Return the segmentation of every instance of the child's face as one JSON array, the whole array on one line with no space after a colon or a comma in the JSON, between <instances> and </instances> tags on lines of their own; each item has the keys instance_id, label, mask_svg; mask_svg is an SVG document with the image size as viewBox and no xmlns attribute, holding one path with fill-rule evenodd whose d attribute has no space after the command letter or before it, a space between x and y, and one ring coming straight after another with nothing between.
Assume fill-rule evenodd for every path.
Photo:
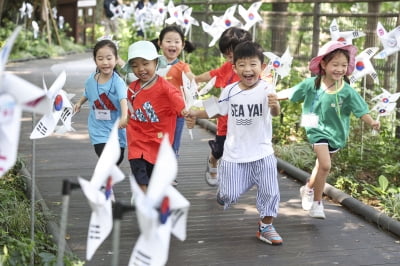
<instances>
[{"instance_id":1,"label":"child's face","mask_svg":"<svg viewBox=\"0 0 400 266\"><path fill-rule=\"evenodd\" d=\"M333 82L336 81L341 80L344 75L346 74L348 66L348 61L346 57L343 53L337 53L329 62L321 61L321 66L325 73L326 78L327 78Z\"/></svg>"},{"instance_id":2,"label":"child's face","mask_svg":"<svg viewBox=\"0 0 400 266\"><path fill-rule=\"evenodd\" d=\"M255 56L256 57L253 57L238 59L234 65L234 70L237 74L241 80L241 84L246 88L250 88L251 87L258 82L259 79L262 72L266 66L266 64L261 62L259 58Z\"/></svg>"},{"instance_id":3,"label":"child's face","mask_svg":"<svg viewBox=\"0 0 400 266\"><path fill-rule=\"evenodd\" d=\"M164 55L167 58L168 62L174 61L177 57L178 58L181 52L184 47L184 43L182 41L180 34L174 31L170 31L165 34L162 41L158 43Z\"/></svg>"},{"instance_id":4,"label":"child's face","mask_svg":"<svg viewBox=\"0 0 400 266\"><path fill-rule=\"evenodd\" d=\"M115 69L117 59L111 48L107 46L104 46L97 51L95 59L96 66L103 75L108 75L113 73L114 67Z\"/></svg>"},{"instance_id":5,"label":"child's face","mask_svg":"<svg viewBox=\"0 0 400 266\"><path fill-rule=\"evenodd\" d=\"M130 65L132 69L132 71L142 82L146 82L150 80L155 74L156 71L157 59L153 60L148 60L141 58L135 58L131 60L130 61Z\"/></svg>"},{"instance_id":6,"label":"child's face","mask_svg":"<svg viewBox=\"0 0 400 266\"><path fill-rule=\"evenodd\" d=\"M225 53L223 55L227 61L232 63L233 65L233 51L230 50Z\"/></svg>"}]
</instances>

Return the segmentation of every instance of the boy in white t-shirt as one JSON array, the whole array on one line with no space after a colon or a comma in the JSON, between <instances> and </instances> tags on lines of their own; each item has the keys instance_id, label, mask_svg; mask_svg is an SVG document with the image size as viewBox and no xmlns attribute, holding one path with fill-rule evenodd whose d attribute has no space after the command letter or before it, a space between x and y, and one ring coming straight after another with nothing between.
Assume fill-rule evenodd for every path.
<instances>
[{"instance_id":1,"label":"boy in white t-shirt","mask_svg":"<svg viewBox=\"0 0 400 266\"><path fill-rule=\"evenodd\" d=\"M237 201L240 196L255 185L258 187L256 199L256 206L260 216L259 226L256 237L260 240L273 245L280 245L283 241L272 224L273 218L277 216L280 198L279 187L277 177L277 164L272 145L272 117L280 114L280 106L272 86L259 78L261 73L266 66L262 48L256 43L248 41L240 44L234 49L234 70L240 78L240 81L228 85L222 92L217 105L210 107L206 104L205 110L191 110L186 119L188 128L194 127L195 118L207 118L220 115L228 115L228 127L226 140L224 146L224 152L218 167L218 188L217 201L226 208ZM213 109L219 110L217 115L212 114Z\"/></svg>"}]
</instances>

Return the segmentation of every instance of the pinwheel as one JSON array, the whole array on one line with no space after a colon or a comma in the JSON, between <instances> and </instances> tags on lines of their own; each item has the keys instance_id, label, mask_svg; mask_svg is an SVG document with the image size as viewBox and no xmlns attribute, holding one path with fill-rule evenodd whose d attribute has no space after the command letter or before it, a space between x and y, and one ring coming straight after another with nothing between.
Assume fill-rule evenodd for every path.
<instances>
[{"instance_id":1,"label":"pinwheel","mask_svg":"<svg viewBox=\"0 0 400 266\"><path fill-rule=\"evenodd\" d=\"M370 47L361 52L360 54L355 57L355 68L350 79L350 83L352 84L356 82L356 81L369 74L373 79L375 83L379 84L379 80L376 72L370 60L372 57L379 49L378 47Z\"/></svg>"},{"instance_id":2,"label":"pinwheel","mask_svg":"<svg viewBox=\"0 0 400 266\"><path fill-rule=\"evenodd\" d=\"M158 155L146 194L140 189L133 177L130 178L132 191L135 199L136 211L140 232L140 236L136 243L129 261L129 265L145 265L152 266L165 265L168 259L171 232L182 242L186 239L186 223L190 204L170 183L176 178L177 172L177 161L176 156L169 142L167 133L161 143Z\"/></svg>"},{"instance_id":3,"label":"pinwheel","mask_svg":"<svg viewBox=\"0 0 400 266\"><path fill-rule=\"evenodd\" d=\"M231 27L239 27L242 25L240 21L235 16L234 18L234 14L236 10L237 5L232 5L234 6L229 7L222 16L219 17L213 16L213 18L217 23L222 25L224 29L227 29Z\"/></svg>"},{"instance_id":4,"label":"pinwheel","mask_svg":"<svg viewBox=\"0 0 400 266\"><path fill-rule=\"evenodd\" d=\"M21 8L19 10L21 19L25 17L26 16L30 19L32 15L33 10L33 6L29 3L27 3L23 2Z\"/></svg>"},{"instance_id":5,"label":"pinwheel","mask_svg":"<svg viewBox=\"0 0 400 266\"><path fill-rule=\"evenodd\" d=\"M0 177L4 175L14 164L16 160L19 140L20 124L22 113L22 111L28 111L42 114L46 114L50 108L50 103L46 96L44 91L38 87L14 75L4 72L5 66L14 43L22 27L17 27L7 41L0 52Z\"/></svg>"},{"instance_id":6,"label":"pinwheel","mask_svg":"<svg viewBox=\"0 0 400 266\"><path fill-rule=\"evenodd\" d=\"M59 29L63 29L64 25L64 23L65 21L63 16L59 16L58 19L58 25Z\"/></svg>"},{"instance_id":7,"label":"pinwheel","mask_svg":"<svg viewBox=\"0 0 400 266\"><path fill-rule=\"evenodd\" d=\"M57 15L58 11L56 7L53 7L52 10L52 17L55 19L57 19Z\"/></svg>"},{"instance_id":8,"label":"pinwheel","mask_svg":"<svg viewBox=\"0 0 400 266\"><path fill-rule=\"evenodd\" d=\"M198 86L194 80L190 81L190 80L183 71L182 76L183 88L185 104L187 110L194 106L198 106L200 102L202 102L197 99ZM192 140L193 136L192 129L189 129L189 133Z\"/></svg>"},{"instance_id":9,"label":"pinwheel","mask_svg":"<svg viewBox=\"0 0 400 266\"><path fill-rule=\"evenodd\" d=\"M167 8L169 15L169 19L168 17L165 21L166 24L174 24L181 25L181 23L183 20L183 11L187 9L189 7L185 5L181 5L175 6L172 0L170 0L168 4Z\"/></svg>"},{"instance_id":10,"label":"pinwheel","mask_svg":"<svg viewBox=\"0 0 400 266\"><path fill-rule=\"evenodd\" d=\"M165 20L168 12L168 10L164 3L164 0L158 0L152 7L153 18L153 22L156 27L160 27L163 26Z\"/></svg>"},{"instance_id":11,"label":"pinwheel","mask_svg":"<svg viewBox=\"0 0 400 266\"><path fill-rule=\"evenodd\" d=\"M97 163L92 177L90 181L80 177L79 176L78 180L83 192L87 198L92 211L89 224L87 242L86 260L91 260L91 259L98 248L111 232L113 223L112 210L112 186L117 183L121 182L125 177L116 164L120 156L120 147L118 137L118 119L115 123L108 140L100 157Z\"/></svg>"},{"instance_id":12,"label":"pinwheel","mask_svg":"<svg viewBox=\"0 0 400 266\"><path fill-rule=\"evenodd\" d=\"M37 39L38 38L39 30L39 26L37 22L33 20L32 23L33 33L34 39Z\"/></svg>"},{"instance_id":13,"label":"pinwheel","mask_svg":"<svg viewBox=\"0 0 400 266\"><path fill-rule=\"evenodd\" d=\"M134 15L135 13L135 26L139 28L144 32L142 33L146 33L147 29L152 25L154 17L152 6L146 5L141 9L136 9Z\"/></svg>"},{"instance_id":14,"label":"pinwheel","mask_svg":"<svg viewBox=\"0 0 400 266\"><path fill-rule=\"evenodd\" d=\"M109 8L113 15L110 19L112 20L123 17L123 9L122 5L117 2L114 2L117 4L111 3L110 2Z\"/></svg>"},{"instance_id":15,"label":"pinwheel","mask_svg":"<svg viewBox=\"0 0 400 266\"><path fill-rule=\"evenodd\" d=\"M209 34L212 38L211 42L209 43L209 47L211 47L215 45L218 40L225 29L217 20L214 20L212 24L210 25L203 21L201 23L203 31Z\"/></svg>"},{"instance_id":16,"label":"pinwheel","mask_svg":"<svg viewBox=\"0 0 400 266\"><path fill-rule=\"evenodd\" d=\"M213 77L213 78L208 81L205 85L200 88L199 89L197 94L199 95L197 96L202 96L206 94L214 87L216 80L216 76Z\"/></svg>"},{"instance_id":17,"label":"pinwheel","mask_svg":"<svg viewBox=\"0 0 400 266\"><path fill-rule=\"evenodd\" d=\"M291 65L293 58L290 53L289 48L287 48L283 55L280 57L271 52L264 52L263 54L270 59L270 60L265 70L266 73L273 71L273 76L272 83L275 89L279 75L282 78L286 77L290 72ZM266 76L265 73L264 76Z\"/></svg>"},{"instance_id":18,"label":"pinwheel","mask_svg":"<svg viewBox=\"0 0 400 266\"><path fill-rule=\"evenodd\" d=\"M385 116L390 115L393 111L395 109L397 100L400 98L400 92L396 93L393 94L382 88L380 89L384 92L379 95L373 98L372 97L372 101L378 101L377 104L370 110L377 111L378 113L378 118L381 116Z\"/></svg>"},{"instance_id":19,"label":"pinwheel","mask_svg":"<svg viewBox=\"0 0 400 266\"><path fill-rule=\"evenodd\" d=\"M182 16L182 20L180 24L185 30L184 35L187 36L187 35L191 29L192 25L199 26L199 22L194 18L191 16L192 10L192 8L190 7L183 12Z\"/></svg>"},{"instance_id":20,"label":"pinwheel","mask_svg":"<svg viewBox=\"0 0 400 266\"><path fill-rule=\"evenodd\" d=\"M47 96L51 101L53 105L49 113L43 116L37 124L30 135L30 139L37 139L46 137L53 133L57 126L58 121L61 120L64 125L55 131L58 133L63 133L67 131L74 131L71 125L71 120L73 113L73 109L72 105L70 101L73 95L69 95L61 88L64 86L66 79L66 75L65 71L62 71L52 85L48 91L46 85L43 79L44 88L47 92Z\"/></svg>"},{"instance_id":21,"label":"pinwheel","mask_svg":"<svg viewBox=\"0 0 400 266\"><path fill-rule=\"evenodd\" d=\"M375 59L384 59L389 56L399 51L400 51L400 26L397 27L392 30L388 33L380 22L378 22L377 29L377 34L384 48L384 49L374 56Z\"/></svg>"},{"instance_id":22,"label":"pinwheel","mask_svg":"<svg viewBox=\"0 0 400 266\"><path fill-rule=\"evenodd\" d=\"M341 42L345 44L352 44L352 40L360 37L365 36L365 33L359 31L353 30L355 31L347 31L341 32L340 33L339 28L335 18L333 20L330 26L330 32L332 40Z\"/></svg>"},{"instance_id":23,"label":"pinwheel","mask_svg":"<svg viewBox=\"0 0 400 266\"><path fill-rule=\"evenodd\" d=\"M262 22L263 21L261 17L258 12L262 4L262 1L258 1L260 2L256 2L251 5L247 11L242 5L239 5L238 8L238 12L245 22L245 24L243 27L243 29L247 30L247 31L252 27L258 22Z\"/></svg>"}]
</instances>

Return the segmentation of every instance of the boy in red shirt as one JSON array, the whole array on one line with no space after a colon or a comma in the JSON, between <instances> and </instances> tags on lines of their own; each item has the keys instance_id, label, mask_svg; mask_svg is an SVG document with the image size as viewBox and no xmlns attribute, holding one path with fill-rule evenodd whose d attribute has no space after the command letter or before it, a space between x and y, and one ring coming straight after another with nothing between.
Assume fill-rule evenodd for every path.
<instances>
[{"instance_id":1,"label":"boy in red shirt","mask_svg":"<svg viewBox=\"0 0 400 266\"><path fill-rule=\"evenodd\" d=\"M139 41L129 46L128 57L128 62L125 69L134 73L138 79L130 84L128 90L128 102L130 117L127 128L128 156L132 173L142 190L146 191L156 159L160 145L164 135L168 134L170 143L173 143L177 116L184 116L187 112L185 109L185 103L181 93L177 88L163 78L157 75L156 71L158 67L165 63L164 58L158 54L155 45L148 41Z\"/></svg>"}]
</instances>

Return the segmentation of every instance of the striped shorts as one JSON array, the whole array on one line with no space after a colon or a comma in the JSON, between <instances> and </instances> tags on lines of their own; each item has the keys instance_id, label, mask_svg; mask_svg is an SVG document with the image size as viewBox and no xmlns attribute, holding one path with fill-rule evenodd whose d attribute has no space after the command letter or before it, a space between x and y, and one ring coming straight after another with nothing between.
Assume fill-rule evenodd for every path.
<instances>
[{"instance_id":1,"label":"striped shorts","mask_svg":"<svg viewBox=\"0 0 400 266\"><path fill-rule=\"evenodd\" d=\"M268 216L276 217L279 209L280 196L277 175L277 160L273 154L256 161L243 163L229 162L221 159L218 169L218 173L219 191L221 199L225 202L225 209L229 207L232 203L236 203L240 196L256 185L257 187L256 206L261 218Z\"/></svg>"}]
</instances>

